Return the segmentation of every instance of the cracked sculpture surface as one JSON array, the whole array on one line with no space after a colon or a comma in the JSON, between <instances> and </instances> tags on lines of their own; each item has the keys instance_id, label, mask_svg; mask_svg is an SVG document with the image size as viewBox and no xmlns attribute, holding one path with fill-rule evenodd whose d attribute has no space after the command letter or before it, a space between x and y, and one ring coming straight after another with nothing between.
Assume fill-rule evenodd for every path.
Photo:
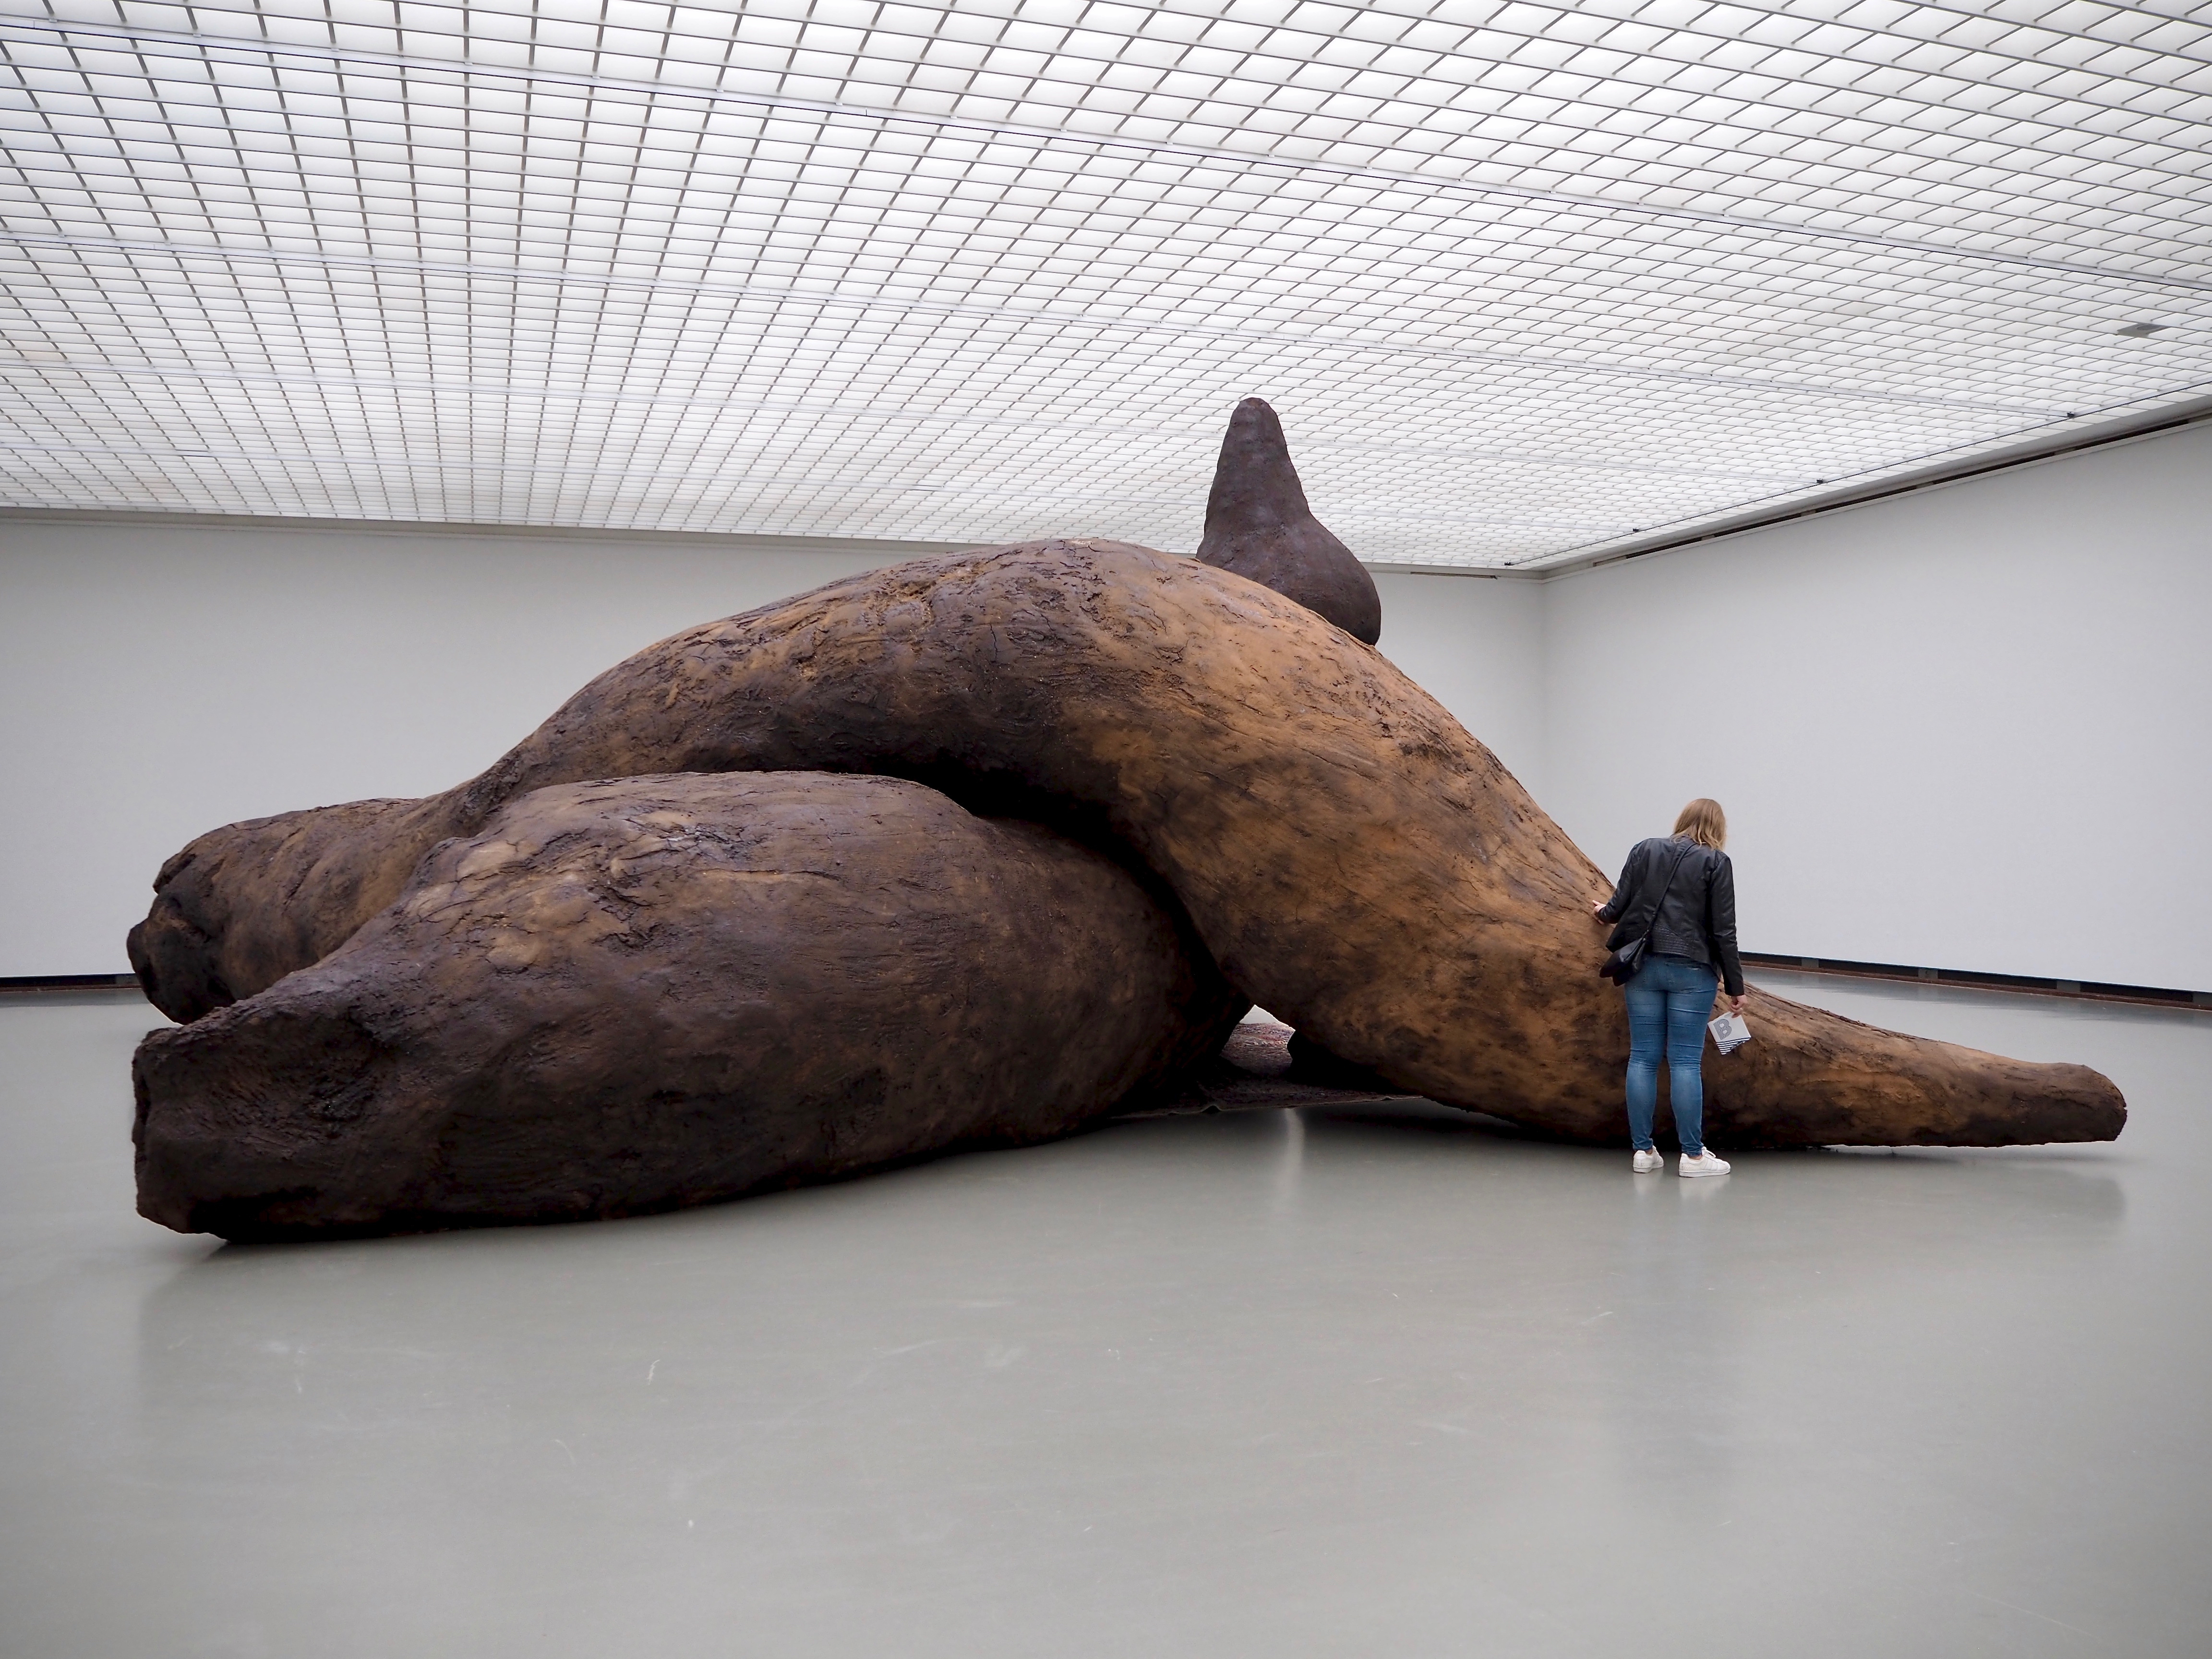
<instances>
[{"instance_id":1,"label":"cracked sculpture surface","mask_svg":"<svg viewBox=\"0 0 2212 1659\"><path fill-rule=\"evenodd\" d=\"M1206 1055L1252 1001L1285 1018L1307 1043L1407 1091L1578 1141L1620 1142L1627 1024L1588 911L1612 886L1480 743L1378 652L1321 613L1231 569L1112 541L1054 540L917 560L675 635L604 673L486 772L439 796L320 808L216 830L166 864L131 954L153 1000L185 1026L149 1036L136 1062L141 1211L171 1225L246 1238L635 1212L854 1172L962 1146L1041 1139L1128 1107ZM2023 1062L1873 1028L1753 990L1756 1042L1707 1066L1707 1133L1724 1146L1988 1145L2111 1139L2126 1117L2118 1090L2087 1067Z\"/></svg>"},{"instance_id":2,"label":"cracked sculpture surface","mask_svg":"<svg viewBox=\"0 0 2212 1659\"><path fill-rule=\"evenodd\" d=\"M653 776L537 788L492 814L479 834L441 843L390 904L320 960L259 993L145 1042L135 1065L141 1098L159 1104L140 1129L141 1208L179 1230L261 1237L639 1212L869 1169L958 1146L1015 1145L1066 1133L1214 1053L1245 1009L1168 909L1118 865L1036 823L981 819L926 786L882 777L780 772Z\"/></svg>"}]
</instances>

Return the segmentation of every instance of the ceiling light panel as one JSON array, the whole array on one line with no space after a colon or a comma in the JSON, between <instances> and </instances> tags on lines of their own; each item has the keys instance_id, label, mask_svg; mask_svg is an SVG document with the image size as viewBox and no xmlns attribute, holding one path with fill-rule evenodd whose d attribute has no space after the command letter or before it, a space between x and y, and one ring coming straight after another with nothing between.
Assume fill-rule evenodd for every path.
<instances>
[{"instance_id":1,"label":"ceiling light panel","mask_svg":"<svg viewBox=\"0 0 2212 1659\"><path fill-rule=\"evenodd\" d=\"M2102 411L2186 400L2212 384L2211 7L2063 3L1711 5L1681 0L1334 6L1267 0L1158 7L1064 0L449 6L316 0L243 8L67 0L0 15L0 499L16 503L972 541L1089 532L1189 549L1227 410L1252 393L1277 404L1318 510L1364 557L1429 566L1537 564L1613 538L2007 441Z\"/></svg>"}]
</instances>

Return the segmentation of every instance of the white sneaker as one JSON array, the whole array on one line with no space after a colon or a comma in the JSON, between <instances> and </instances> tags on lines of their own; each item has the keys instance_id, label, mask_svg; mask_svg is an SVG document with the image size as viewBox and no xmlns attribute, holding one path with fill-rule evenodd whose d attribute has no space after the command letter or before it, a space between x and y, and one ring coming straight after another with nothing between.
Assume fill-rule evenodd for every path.
<instances>
[{"instance_id":1,"label":"white sneaker","mask_svg":"<svg viewBox=\"0 0 2212 1659\"><path fill-rule=\"evenodd\" d=\"M1708 1150L1695 1158L1685 1156L1679 1159L1678 1172L1683 1177L1711 1176L1725 1176L1730 1172L1731 1165Z\"/></svg>"},{"instance_id":2,"label":"white sneaker","mask_svg":"<svg viewBox=\"0 0 2212 1659\"><path fill-rule=\"evenodd\" d=\"M1639 1174L1662 1171L1664 1166L1663 1157L1655 1150L1635 1151L1632 1162L1632 1172Z\"/></svg>"}]
</instances>

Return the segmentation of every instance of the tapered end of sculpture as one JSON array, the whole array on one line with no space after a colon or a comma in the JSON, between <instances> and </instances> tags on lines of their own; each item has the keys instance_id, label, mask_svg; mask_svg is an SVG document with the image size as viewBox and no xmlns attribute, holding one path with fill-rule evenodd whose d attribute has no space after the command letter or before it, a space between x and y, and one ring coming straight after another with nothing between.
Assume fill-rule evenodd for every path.
<instances>
[{"instance_id":1,"label":"tapered end of sculpture","mask_svg":"<svg viewBox=\"0 0 2212 1659\"><path fill-rule=\"evenodd\" d=\"M1201 562L1237 574L1282 593L1370 646L1379 641L1381 601L1373 578L1346 547L1314 517L1289 454L1280 422L1273 409L1260 398L1247 398L1236 409L1222 447L1209 499L1205 533L1196 557Z\"/></svg>"},{"instance_id":2,"label":"tapered end of sculpture","mask_svg":"<svg viewBox=\"0 0 2212 1659\"><path fill-rule=\"evenodd\" d=\"M1708 1122L1715 1136L1741 1148L1824 1145L1996 1146L2111 1140L2123 1132L2128 1114L2124 1097L2110 1079L2086 1066L2025 1061L1923 1037L1883 1030L1752 988L1750 1017L1756 1040L1730 1055L1710 1057L1705 1069Z\"/></svg>"},{"instance_id":3,"label":"tapered end of sculpture","mask_svg":"<svg viewBox=\"0 0 2212 1659\"><path fill-rule=\"evenodd\" d=\"M2067 1064L2044 1067L2050 1091L2051 1141L2105 1141L2117 1139L2125 1127L2128 1111L2123 1094L2109 1079L2087 1066Z\"/></svg>"},{"instance_id":4,"label":"tapered end of sculpture","mask_svg":"<svg viewBox=\"0 0 2212 1659\"><path fill-rule=\"evenodd\" d=\"M173 1229L247 1241L341 1234L404 1204L389 1177L410 1164L374 1144L360 1119L378 1095L391 1059L350 1022L307 1017L289 1007L261 1009L242 1005L223 1009L191 1025L150 1033L134 1056L134 1148L139 1214Z\"/></svg>"},{"instance_id":5,"label":"tapered end of sculpture","mask_svg":"<svg viewBox=\"0 0 2212 1659\"><path fill-rule=\"evenodd\" d=\"M371 799L244 821L203 834L166 862L155 879L155 902L125 940L128 959L150 1002L179 1024L191 1024L258 992L331 952L398 890L430 844L453 832L442 812L443 797L424 801Z\"/></svg>"},{"instance_id":6,"label":"tapered end of sculpture","mask_svg":"<svg viewBox=\"0 0 2212 1659\"><path fill-rule=\"evenodd\" d=\"M126 957L147 999L165 1015L182 1024L190 1022L234 1000L214 965L204 931L193 923L174 896L158 895L148 917L131 928L126 937Z\"/></svg>"}]
</instances>

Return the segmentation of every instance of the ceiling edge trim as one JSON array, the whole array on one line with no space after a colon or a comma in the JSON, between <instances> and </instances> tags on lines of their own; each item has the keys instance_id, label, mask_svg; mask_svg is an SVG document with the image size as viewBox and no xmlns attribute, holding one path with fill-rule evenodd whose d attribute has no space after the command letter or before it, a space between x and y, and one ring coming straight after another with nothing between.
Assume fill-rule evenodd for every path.
<instances>
[{"instance_id":1,"label":"ceiling edge trim","mask_svg":"<svg viewBox=\"0 0 2212 1659\"><path fill-rule=\"evenodd\" d=\"M1797 520L1853 508L1890 498L2039 465L2095 450L2145 440L2212 421L2212 395L2100 425L2094 428L1896 474L1853 488L1845 487L1763 509L1752 508L1698 520L1541 566L1522 568L1519 574L1548 580Z\"/></svg>"},{"instance_id":2,"label":"ceiling edge trim","mask_svg":"<svg viewBox=\"0 0 2212 1659\"><path fill-rule=\"evenodd\" d=\"M947 542L732 532L541 526L495 522L328 518L280 514L222 514L103 507L0 507L0 526L40 523L201 529L279 529L297 532L509 538L724 548L744 551L886 552L921 556L962 551L994 544L975 540Z\"/></svg>"}]
</instances>

